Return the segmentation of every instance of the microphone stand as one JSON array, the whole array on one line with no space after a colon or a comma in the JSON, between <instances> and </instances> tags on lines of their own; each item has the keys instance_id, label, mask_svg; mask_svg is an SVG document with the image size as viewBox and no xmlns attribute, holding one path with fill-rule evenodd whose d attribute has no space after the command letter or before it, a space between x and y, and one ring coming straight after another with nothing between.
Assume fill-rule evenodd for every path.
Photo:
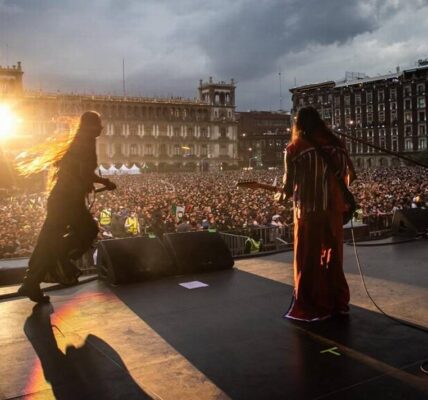
<instances>
[{"instance_id":1,"label":"microphone stand","mask_svg":"<svg viewBox=\"0 0 428 400\"><path fill-rule=\"evenodd\" d=\"M428 165L409 157L400 154L391 150L386 149L368 142L362 139L358 138L355 137L345 133L340 130L333 130L333 132L337 135L344 137L352 141L364 144L381 152L384 153L392 155L396 157L412 163L421 167L428 169Z\"/></svg>"}]
</instances>

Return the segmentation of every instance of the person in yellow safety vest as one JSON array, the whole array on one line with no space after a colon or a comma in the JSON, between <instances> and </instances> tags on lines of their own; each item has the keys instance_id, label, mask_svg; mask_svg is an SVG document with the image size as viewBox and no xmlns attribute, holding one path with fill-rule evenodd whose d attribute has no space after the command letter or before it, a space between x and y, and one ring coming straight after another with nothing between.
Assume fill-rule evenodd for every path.
<instances>
[{"instance_id":1,"label":"person in yellow safety vest","mask_svg":"<svg viewBox=\"0 0 428 400\"><path fill-rule=\"evenodd\" d=\"M255 240L254 238L248 237L245 242L245 253L248 254L254 254L260 252L261 245L261 241Z\"/></svg>"},{"instance_id":2,"label":"person in yellow safety vest","mask_svg":"<svg viewBox=\"0 0 428 400\"><path fill-rule=\"evenodd\" d=\"M104 227L110 226L112 221L112 213L111 208L104 208L100 213L100 225Z\"/></svg>"},{"instance_id":3,"label":"person in yellow safety vest","mask_svg":"<svg viewBox=\"0 0 428 400\"><path fill-rule=\"evenodd\" d=\"M131 212L130 216L127 217L124 225L127 232L128 233L135 236L139 234L140 232L140 227L138 219L135 212Z\"/></svg>"}]
</instances>

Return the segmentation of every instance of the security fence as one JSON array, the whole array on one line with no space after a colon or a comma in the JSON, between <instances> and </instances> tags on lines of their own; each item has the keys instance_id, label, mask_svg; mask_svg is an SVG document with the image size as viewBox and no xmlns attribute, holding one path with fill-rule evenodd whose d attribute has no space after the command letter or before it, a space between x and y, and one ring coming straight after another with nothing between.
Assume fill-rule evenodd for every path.
<instances>
[{"instance_id":1,"label":"security fence","mask_svg":"<svg viewBox=\"0 0 428 400\"><path fill-rule=\"evenodd\" d=\"M254 253L251 248L251 238L261 246L257 252L263 252L279 250L289 248L292 242L293 234L293 230L292 226L283 226L281 227L254 227L244 228L238 231L230 232L220 232L220 234L230 250L233 256L237 256Z\"/></svg>"}]
</instances>

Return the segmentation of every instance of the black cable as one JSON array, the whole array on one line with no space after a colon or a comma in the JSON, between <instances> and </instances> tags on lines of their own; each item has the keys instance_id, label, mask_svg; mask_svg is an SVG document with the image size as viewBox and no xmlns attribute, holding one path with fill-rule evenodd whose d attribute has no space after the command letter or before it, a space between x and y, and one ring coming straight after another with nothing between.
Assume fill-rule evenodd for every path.
<instances>
[{"instance_id":1,"label":"black cable","mask_svg":"<svg viewBox=\"0 0 428 400\"><path fill-rule=\"evenodd\" d=\"M377 150L380 152L392 155L396 157L412 163L421 167L428 169L428 165L401 154L373 144L364 140L344 133L344 132L337 130L333 130L333 132L350 140L359 143L364 144L367 146Z\"/></svg>"},{"instance_id":2,"label":"black cable","mask_svg":"<svg viewBox=\"0 0 428 400\"><path fill-rule=\"evenodd\" d=\"M368 297L379 312L388 318L400 324L423 332L428 334L428 329L418 325L412 323L408 321L402 320L388 314L378 305L372 297L367 287L364 276L362 270L355 240L353 226L353 222L351 218L351 232L354 252L356 259L357 265L364 289ZM427 368L428 364L428 360L420 364L420 369L423 373L428 374L428 370Z\"/></svg>"}]
</instances>

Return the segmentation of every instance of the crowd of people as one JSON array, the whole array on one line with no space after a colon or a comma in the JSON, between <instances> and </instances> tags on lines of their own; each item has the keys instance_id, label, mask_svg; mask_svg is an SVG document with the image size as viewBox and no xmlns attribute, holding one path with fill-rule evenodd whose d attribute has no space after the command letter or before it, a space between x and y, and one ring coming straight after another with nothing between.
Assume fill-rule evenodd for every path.
<instances>
[{"instance_id":1,"label":"crowd of people","mask_svg":"<svg viewBox=\"0 0 428 400\"><path fill-rule=\"evenodd\" d=\"M159 234L166 232L214 229L225 232L241 232L248 227L288 225L292 223L292 214L291 203L279 204L274 201L272 193L261 189L254 190L236 187L237 182L245 180L281 185L282 181L282 171L251 170L253 171L227 171L219 173L151 173L134 176L118 176L111 178L118 186L117 191L98 193L94 199L88 199L92 204L91 211L100 224L100 238L117 237L144 234ZM428 182L425 171L421 168L408 167L380 168L358 172L358 179L350 186L360 207L360 214L367 216L389 214L398 209L416 207L427 207L428 193ZM12 194L3 193L0 203L0 258L23 257L30 255L45 216L47 193L25 193L16 191Z\"/></svg>"}]
</instances>

